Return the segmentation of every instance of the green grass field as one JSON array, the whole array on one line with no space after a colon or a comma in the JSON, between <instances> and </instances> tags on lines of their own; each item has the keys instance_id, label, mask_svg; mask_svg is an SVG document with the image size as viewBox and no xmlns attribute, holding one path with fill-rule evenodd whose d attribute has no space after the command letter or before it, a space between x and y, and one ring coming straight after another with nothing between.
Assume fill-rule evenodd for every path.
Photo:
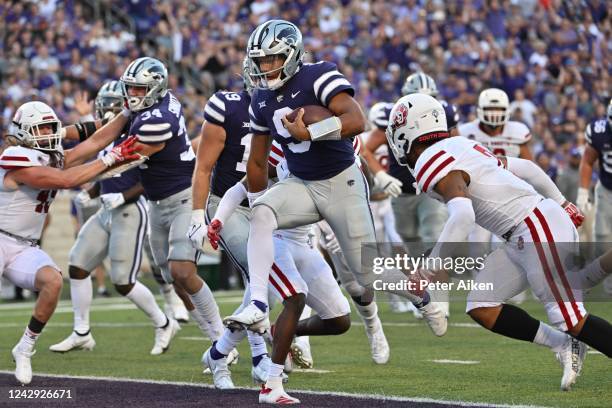
<instances>
[{"instance_id":1,"label":"green grass field","mask_svg":"<svg viewBox=\"0 0 612 408\"><path fill-rule=\"evenodd\" d=\"M407 314L392 314L384 302L379 303L387 337L391 347L391 359L387 365L379 366L371 362L368 343L358 316L353 315L354 326L343 336L311 339L316 369L330 371L325 373L292 373L287 389L301 389L442 399L447 400L568 407L612 407L612 365L604 355L592 353L588 355L583 373L571 392L559 392L561 370L552 353L544 348L504 338L473 326L471 320L463 313L464 303L456 300L451 306L451 326L445 338L435 338L426 326ZM97 342L95 351L58 354L47 351L50 345L63 339L71 332L72 314L69 301L63 301L38 343L36 356L32 359L34 372L77 375L123 377L162 380L212 383L211 377L202 375L199 359L209 344L193 323L183 326L167 353L157 357L148 355L153 343L153 330L145 316L123 299L116 298L95 300L91 316L92 332ZM31 313L29 305L2 303L0 307L0 370L13 370L10 350L18 340ZM240 345L241 362L232 369L235 385L250 386L250 357L247 341ZM240 294L236 292L218 293L219 305L224 316L237 306ZM612 321L612 309L609 302L588 304L590 311ZM544 319L542 307L533 300L522 305L533 315ZM440 364L431 360L472 360L478 364Z\"/></svg>"}]
</instances>

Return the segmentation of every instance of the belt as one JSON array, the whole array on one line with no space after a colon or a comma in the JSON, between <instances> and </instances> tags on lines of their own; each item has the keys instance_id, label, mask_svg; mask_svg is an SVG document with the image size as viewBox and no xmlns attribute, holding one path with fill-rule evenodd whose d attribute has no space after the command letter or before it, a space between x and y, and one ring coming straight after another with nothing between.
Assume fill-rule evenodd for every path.
<instances>
[{"instance_id":1,"label":"belt","mask_svg":"<svg viewBox=\"0 0 612 408\"><path fill-rule=\"evenodd\" d=\"M40 240L38 239L31 239L23 237L16 235L4 230L0 229L0 233L7 236L12 238L20 242L26 243L30 246L35 247L40 245Z\"/></svg>"}]
</instances>

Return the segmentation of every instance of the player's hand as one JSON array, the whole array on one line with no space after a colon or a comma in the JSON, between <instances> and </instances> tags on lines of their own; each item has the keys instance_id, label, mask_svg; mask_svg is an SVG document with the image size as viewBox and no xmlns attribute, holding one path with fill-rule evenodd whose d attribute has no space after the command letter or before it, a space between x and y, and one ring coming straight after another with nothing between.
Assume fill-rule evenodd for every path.
<instances>
[{"instance_id":1,"label":"player's hand","mask_svg":"<svg viewBox=\"0 0 612 408\"><path fill-rule=\"evenodd\" d=\"M281 120L284 126L293 137L298 140L305 141L311 140L310 134L303 120L304 110L302 107L298 112L294 121L290 122L286 117L282 117Z\"/></svg>"},{"instance_id":2,"label":"player's hand","mask_svg":"<svg viewBox=\"0 0 612 408\"><path fill-rule=\"evenodd\" d=\"M75 100L74 107L77 112L80 116L84 116L88 115L92 113L92 104L90 100L88 100L86 91L77 92L75 96Z\"/></svg>"},{"instance_id":3,"label":"player's hand","mask_svg":"<svg viewBox=\"0 0 612 408\"><path fill-rule=\"evenodd\" d=\"M401 188L403 184L400 180L388 174L383 170L381 170L376 173L375 178L375 184L379 187L388 195L395 198L399 196L402 192Z\"/></svg>"},{"instance_id":4,"label":"player's hand","mask_svg":"<svg viewBox=\"0 0 612 408\"><path fill-rule=\"evenodd\" d=\"M107 121L111 121L116 115L115 113L111 111L108 111L104 114L103 119Z\"/></svg>"},{"instance_id":5,"label":"player's hand","mask_svg":"<svg viewBox=\"0 0 612 408\"><path fill-rule=\"evenodd\" d=\"M120 144L116 146L107 154L101 159L108 168L114 165L125 161L130 160L140 159L142 157L136 152L141 149L141 146L135 145L137 141L137 136L131 136Z\"/></svg>"},{"instance_id":6,"label":"player's hand","mask_svg":"<svg viewBox=\"0 0 612 408\"><path fill-rule=\"evenodd\" d=\"M564 209L574 224L576 228L580 227L584 221L585 217L578 208L577 206L572 203L568 201L566 201L563 206Z\"/></svg>"},{"instance_id":7,"label":"player's hand","mask_svg":"<svg viewBox=\"0 0 612 408\"><path fill-rule=\"evenodd\" d=\"M106 194L100 195L100 199L104 208L108 211L112 210L119 207L125 203L125 199L122 193L110 193Z\"/></svg>"},{"instance_id":8,"label":"player's hand","mask_svg":"<svg viewBox=\"0 0 612 408\"><path fill-rule=\"evenodd\" d=\"M329 225L326 221L320 221L317 225L321 231L323 239L322 241L322 245L329 253L334 254L340 252L341 248L336 236L333 231Z\"/></svg>"},{"instance_id":9,"label":"player's hand","mask_svg":"<svg viewBox=\"0 0 612 408\"><path fill-rule=\"evenodd\" d=\"M87 190L81 190L74 198L74 202L76 206L82 207L87 206L87 205L92 199Z\"/></svg>"},{"instance_id":10,"label":"player's hand","mask_svg":"<svg viewBox=\"0 0 612 408\"><path fill-rule=\"evenodd\" d=\"M589 191L587 188L579 187L578 190L577 194L576 205L580 210L583 214L589 213L591 209L591 205L592 205L589 201Z\"/></svg>"},{"instance_id":11,"label":"player's hand","mask_svg":"<svg viewBox=\"0 0 612 408\"><path fill-rule=\"evenodd\" d=\"M204 217L204 209L192 210L191 222L190 227L187 233L187 236L191 242L194 248L198 250L202 250L206 229Z\"/></svg>"},{"instance_id":12,"label":"player's hand","mask_svg":"<svg viewBox=\"0 0 612 408\"><path fill-rule=\"evenodd\" d=\"M221 238L219 234L220 234L222 227L223 227L222 222L217 219L213 219L211 223L208 225L208 229L207 234L209 241L213 249L217 250L219 245L218 244Z\"/></svg>"}]
</instances>

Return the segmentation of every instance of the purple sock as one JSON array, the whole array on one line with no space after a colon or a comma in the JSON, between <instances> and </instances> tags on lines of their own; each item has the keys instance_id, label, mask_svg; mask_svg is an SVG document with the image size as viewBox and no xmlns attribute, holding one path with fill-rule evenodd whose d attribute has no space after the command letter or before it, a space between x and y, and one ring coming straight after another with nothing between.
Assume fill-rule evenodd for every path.
<instances>
[{"instance_id":1,"label":"purple sock","mask_svg":"<svg viewBox=\"0 0 612 408\"><path fill-rule=\"evenodd\" d=\"M213 360L218 360L225 357L227 356L219 352L216 348L216 343L218 342L214 342L210 352L210 355Z\"/></svg>"},{"instance_id":2,"label":"purple sock","mask_svg":"<svg viewBox=\"0 0 612 408\"><path fill-rule=\"evenodd\" d=\"M260 363L263 358L269 354L265 353L260 355L252 357L252 363L253 367L256 367Z\"/></svg>"}]
</instances>

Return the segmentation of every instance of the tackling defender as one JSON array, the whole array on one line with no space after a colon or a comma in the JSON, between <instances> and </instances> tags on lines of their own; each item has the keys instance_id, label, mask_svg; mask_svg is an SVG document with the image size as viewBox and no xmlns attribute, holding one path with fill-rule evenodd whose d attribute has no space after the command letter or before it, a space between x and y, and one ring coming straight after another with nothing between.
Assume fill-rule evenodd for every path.
<instances>
[{"instance_id":1,"label":"tackling defender","mask_svg":"<svg viewBox=\"0 0 612 408\"><path fill-rule=\"evenodd\" d=\"M61 144L64 133L85 132L83 125L62 130L61 123L53 110L46 104L37 101L24 104L16 111L11 125L10 136L15 145L5 149L0 156L0 275L4 274L7 279L17 286L39 293L31 319L22 337L11 351L16 364L15 378L23 384L29 384L32 378L31 359L37 339L56 308L62 288L62 276L58 267L48 255L40 249L39 242L45 218L58 189L66 189L78 186L92 179L115 164L136 158L133 137L115 147L105 156L86 164L82 164L110 143L126 123L129 113L122 113L84 142L72 149L64 151ZM89 124L89 130L95 131L97 124Z\"/></svg>"},{"instance_id":2,"label":"tackling defender","mask_svg":"<svg viewBox=\"0 0 612 408\"><path fill-rule=\"evenodd\" d=\"M603 319L587 314L581 301L581 290L569 286L564 266L559 259L566 259L559 255L560 243L576 243L578 234L574 225L583 221L575 206L568 205L552 181L533 162L510 157L500 160L480 144L461 137L449 137L444 112L441 104L428 95L414 94L402 98L394 105L387 134L390 146L397 160L415 174L419 190L447 204L449 218L431 255L433 259L447 253L444 243L465 242L469 232L476 223L507 240L503 245L487 257L484 267L477 276L477 282L493 282L496 289L494 299L483 299L477 290L468 294L467 312L474 320L491 331L511 338L528 341L550 347L555 352L564 369L561 385L562 390L568 390L575 381L586 355L585 343L611 357L612 353L612 326ZM543 302L549 319L557 330L535 319L518 307L503 302L527 288L531 287L538 298ZM539 194L533 186L544 194Z\"/></svg>"}]
</instances>

